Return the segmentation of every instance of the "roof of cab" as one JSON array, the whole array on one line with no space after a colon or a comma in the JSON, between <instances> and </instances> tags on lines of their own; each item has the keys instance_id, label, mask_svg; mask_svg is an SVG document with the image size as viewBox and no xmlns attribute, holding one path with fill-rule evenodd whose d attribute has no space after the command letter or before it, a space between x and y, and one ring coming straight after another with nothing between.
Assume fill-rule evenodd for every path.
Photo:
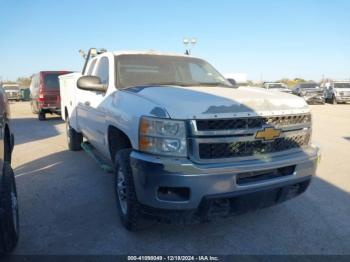
<instances>
[{"instance_id":1,"label":"roof of cab","mask_svg":"<svg viewBox=\"0 0 350 262\"><path fill-rule=\"evenodd\" d=\"M162 55L166 56L170 56L187 57L192 57L188 55L171 52L163 52L151 50L148 51L117 51L111 52L114 56L125 55L158 55L162 56Z\"/></svg>"}]
</instances>

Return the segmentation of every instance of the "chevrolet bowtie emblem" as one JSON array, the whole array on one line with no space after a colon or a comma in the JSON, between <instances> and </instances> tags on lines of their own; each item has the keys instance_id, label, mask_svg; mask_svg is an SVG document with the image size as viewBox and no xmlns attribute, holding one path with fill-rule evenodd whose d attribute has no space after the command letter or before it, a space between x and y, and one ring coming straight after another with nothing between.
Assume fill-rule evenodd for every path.
<instances>
[{"instance_id":1,"label":"chevrolet bowtie emblem","mask_svg":"<svg viewBox=\"0 0 350 262\"><path fill-rule=\"evenodd\" d=\"M273 128L274 127L267 127L257 132L255 138L257 139L261 139L265 141L270 141L274 139L279 137L281 133L281 130Z\"/></svg>"}]
</instances>

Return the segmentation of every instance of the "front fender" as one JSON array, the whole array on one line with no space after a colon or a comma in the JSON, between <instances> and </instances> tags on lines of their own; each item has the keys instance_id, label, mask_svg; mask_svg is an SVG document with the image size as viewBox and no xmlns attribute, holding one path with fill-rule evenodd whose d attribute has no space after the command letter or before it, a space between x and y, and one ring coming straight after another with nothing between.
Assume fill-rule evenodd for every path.
<instances>
[{"instance_id":1,"label":"front fender","mask_svg":"<svg viewBox=\"0 0 350 262\"><path fill-rule=\"evenodd\" d=\"M113 126L119 129L125 133L129 138L132 145L133 149L138 149L138 141L139 121L142 116L149 116L165 118L170 118L170 117L166 110L159 105L143 97L131 92L118 90L108 96L110 97L104 101L103 106L106 113L106 141L108 141L108 127Z\"/></svg>"}]
</instances>

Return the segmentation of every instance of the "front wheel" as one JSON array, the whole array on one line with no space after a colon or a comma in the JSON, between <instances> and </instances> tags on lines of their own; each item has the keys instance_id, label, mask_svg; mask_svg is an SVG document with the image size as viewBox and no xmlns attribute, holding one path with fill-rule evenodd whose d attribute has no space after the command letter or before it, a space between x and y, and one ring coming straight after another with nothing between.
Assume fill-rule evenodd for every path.
<instances>
[{"instance_id":1,"label":"front wheel","mask_svg":"<svg viewBox=\"0 0 350 262\"><path fill-rule=\"evenodd\" d=\"M73 128L71 127L69 122L69 118L67 116L66 121L66 132L67 142L69 150L73 151L77 151L81 150L81 144L83 140L83 138L82 134L78 132Z\"/></svg>"},{"instance_id":2,"label":"front wheel","mask_svg":"<svg viewBox=\"0 0 350 262\"><path fill-rule=\"evenodd\" d=\"M123 149L118 151L115 158L115 190L116 194L117 206L122 224L127 230L132 231L136 231L140 223L141 218L140 211L140 206L136 196L136 193L133 179L132 170L130 164L130 157L131 149Z\"/></svg>"},{"instance_id":3,"label":"front wheel","mask_svg":"<svg viewBox=\"0 0 350 262\"><path fill-rule=\"evenodd\" d=\"M17 193L15 179L13 171L9 163L4 162L3 172L3 176L1 181L0 190L0 253L7 253L13 250L17 243L19 235L19 221L18 206Z\"/></svg>"}]
</instances>

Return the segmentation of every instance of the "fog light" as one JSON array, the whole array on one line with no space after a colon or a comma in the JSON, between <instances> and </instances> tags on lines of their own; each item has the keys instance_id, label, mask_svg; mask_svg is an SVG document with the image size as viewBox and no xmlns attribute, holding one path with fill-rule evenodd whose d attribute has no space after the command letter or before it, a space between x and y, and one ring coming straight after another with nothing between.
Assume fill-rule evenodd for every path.
<instances>
[{"instance_id":1,"label":"fog light","mask_svg":"<svg viewBox=\"0 0 350 262\"><path fill-rule=\"evenodd\" d=\"M166 201L170 201L179 202L188 201L190 197L190 189L185 187L160 187L158 190L158 199Z\"/></svg>"}]
</instances>

